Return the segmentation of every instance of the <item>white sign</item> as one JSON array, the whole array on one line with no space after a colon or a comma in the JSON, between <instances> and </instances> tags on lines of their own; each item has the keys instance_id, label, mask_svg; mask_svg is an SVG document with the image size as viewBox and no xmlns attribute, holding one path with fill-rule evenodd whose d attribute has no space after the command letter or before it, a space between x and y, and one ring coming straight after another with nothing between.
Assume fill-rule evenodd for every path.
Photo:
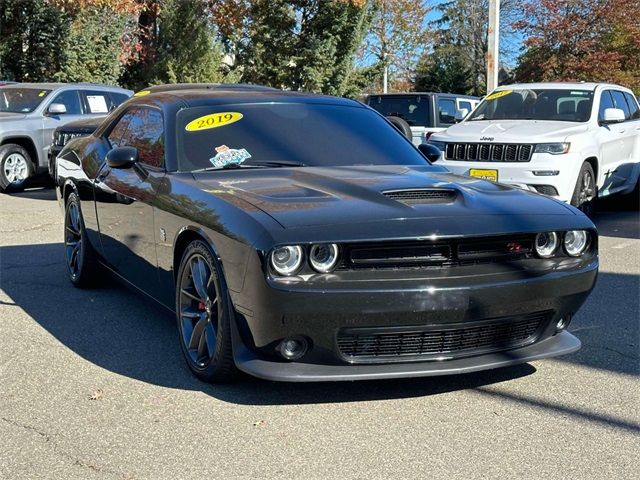
<instances>
[{"instance_id":1,"label":"white sign","mask_svg":"<svg viewBox=\"0 0 640 480\"><path fill-rule=\"evenodd\" d=\"M105 96L101 95L87 95L87 100L89 105L90 113L108 113L108 109Z\"/></svg>"}]
</instances>

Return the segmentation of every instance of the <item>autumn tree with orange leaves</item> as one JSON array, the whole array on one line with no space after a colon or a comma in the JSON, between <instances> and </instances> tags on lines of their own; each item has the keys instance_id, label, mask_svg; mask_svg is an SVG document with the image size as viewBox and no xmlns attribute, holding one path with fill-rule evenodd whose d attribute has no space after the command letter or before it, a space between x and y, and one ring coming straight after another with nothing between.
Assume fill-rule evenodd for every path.
<instances>
[{"instance_id":1,"label":"autumn tree with orange leaves","mask_svg":"<svg viewBox=\"0 0 640 480\"><path fill-rule=\"evenodd\" d=\"M606 81L622 84L640 92L640 0L530 0L525 6L526 15L517 25L526 36L524 43L526 49L520 60L516 73L517 81Z\"/></svg>"}]
</instances>

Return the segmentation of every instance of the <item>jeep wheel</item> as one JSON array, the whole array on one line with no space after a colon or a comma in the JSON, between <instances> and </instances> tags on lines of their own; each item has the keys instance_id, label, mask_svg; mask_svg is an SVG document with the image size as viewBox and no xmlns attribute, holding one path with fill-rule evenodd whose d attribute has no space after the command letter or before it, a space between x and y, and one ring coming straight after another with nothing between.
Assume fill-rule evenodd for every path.
<instances>
[{"instance_id":1,"label":"jeep wheel","mask_svg":"<svg viewBox=\"0 0 640 480\"><path fill-rule=\"evenodd\" d=\"M34 169L32 161L28 152L21 146L14 144L8 144L0 147L0 192L19 191L24 189L28 180L33 174Z\"/></svg>"},{"instance_id":2,"label":"jeep wheel","mask_svg":"<svg viewBox=\"0 0 640 480\"><path fill-rule=\"evenodd\" d=\"M587 161L582 165L570 204L578 208L587 215L591 215L594 209L594 204L597 197L597 188L595 180L595 177L592 166Z\"/></svg>"}]
</instances>

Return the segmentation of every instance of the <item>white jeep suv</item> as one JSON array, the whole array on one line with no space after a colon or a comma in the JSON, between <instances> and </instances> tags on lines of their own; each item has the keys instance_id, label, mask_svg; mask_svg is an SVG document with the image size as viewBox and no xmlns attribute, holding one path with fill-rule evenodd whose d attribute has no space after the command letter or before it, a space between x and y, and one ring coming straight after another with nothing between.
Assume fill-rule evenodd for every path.
<instances>
[{"instance_id":1,"label":"white jeep suv","mask_svg":"<svg viewBox=\"0 0 640 480\"><path fill-rule=\"evenodd\" d=\"M618 85L595 83L533 83L501 86L486 97L466 119L442 132L433 134L428 142L439 147L443 152L438 162L454 173L497 181L552 196L587 210L597 196L631 192L637 186L640 173L640 107L632 91Z\"/></svg>"}]
</instances>

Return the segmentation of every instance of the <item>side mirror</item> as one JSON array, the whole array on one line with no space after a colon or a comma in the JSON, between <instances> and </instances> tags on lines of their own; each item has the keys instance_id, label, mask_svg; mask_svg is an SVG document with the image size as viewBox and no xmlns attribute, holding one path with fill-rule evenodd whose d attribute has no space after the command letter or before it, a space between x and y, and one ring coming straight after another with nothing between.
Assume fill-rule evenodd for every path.
<instances>
[{"instance_id":1,"label":"side mirror","mask_svg":"<svg viewBox=\"0 0 640 480\"><path fill-rule=\"evenodd\" d=\"M47 113L54 115L64 114L68 113L65 105L64 104L56 103L51 103L47 109Z\"/></svg>"},{"instance_id":2,"label":"side mirror","mask_svg":"<svg viewBox=\"0 0 640 480\"><path fill-rule=\"evenodd\" d=\"M419 151L431 162L435 162L440 158L442 151L434 145L426 143L423 143L418 146Z\"/></svg>"},{"instance_id":3,"label":"side mirror","mask_svg":"<svg viewBox=\"0 0 640 480\"><path fill-rule=\"evenodd\" d=\"M455 122L458 123L465 119L468 114L469 114L469 110L467 108L463 108L459 110L457 110L455 117Z\"/></svg>"},{"instance_id":4,"label":"side mirror","mask_svg":"<svg viewBox=\"0 0 640 480\"><path fill-rule=\"evenodd\" d=\"M625 120L625 115L623 109L613 108L606 108L604 112L604 117L601 121L600 124L608 124L617 123L621 122Z\"/></svg>"},{"instance_id":5,"label":"side mirror","mask_svg":"<svg viewBox=\"0 0 640 480\"><path fill-rule=\"evenodd\" d=\"M108 152L105 159L108 166L113 169L127 169L132 167L138 162L138 152L136 148L132 147L117 147Z\"/></svg>"}]
</instances>

